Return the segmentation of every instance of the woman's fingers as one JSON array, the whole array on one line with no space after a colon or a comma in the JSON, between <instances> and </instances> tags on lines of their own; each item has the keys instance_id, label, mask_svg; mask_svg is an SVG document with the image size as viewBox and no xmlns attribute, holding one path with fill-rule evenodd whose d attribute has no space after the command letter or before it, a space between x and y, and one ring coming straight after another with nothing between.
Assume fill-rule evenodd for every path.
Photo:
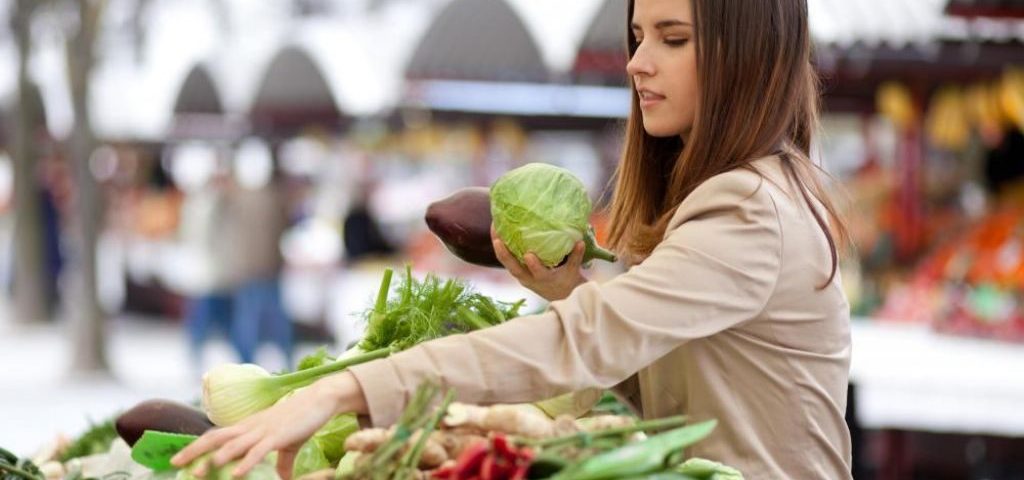
<instances>
[{"instance_id":1,"label":"woman's fingers","mask_svg":"<svg viewBox=\"0 0 1024 480\"><path fill-rule=\"evenodd\" d=\"M518 279L528 278L529 273L528 272L511 253L500 239L493 240L493 245L496 255L499 260L512 276Z\"/></svg>"},{"instance_id":2,"label":"woman's fingers","mask_svg":"<svg viewBox=\"0 0 1024 480\"><path fill-rule=\"evenodd\" d=\"M214 449L220 445L228 441L239 433L236 429L229 427L216 429L206 433L175 455L171 460L172 464L180 468L187 465L200 456Z\"/></svg>"},{"instance_id":3,"label":"woman's fingers","mask_svg":"<svg viewBox=\"0 0 1024 480\"><path fill-rule=\"evenodd\" d=\"M525 262L532 277L536 279L540 279L549 275L549 271L544 265L536 254L529 252L524 257Z\"/></svg>"},{"instance_id":4,"label":"woman's fingers","mask_svg":"<svg viewBox=\"0 0 1024 480\"><path fill-rule=\"evenodd\" d=\"M279 477L284 480L288 480L291 478L294 466L294 461L298 450L295 448L287 448L285 449L279 450L278 455L277 466L276 466Z\"/></svg>"},{"instance_id":5,"label":"woman's fingers","mask_svg":"<svg viewBox=\"0 0 1024 480\"><path fill-rule=\"evenodd\" d=\"M574 246L566 266L573 271L579 270L582 266L585 249L585 245L583 241L578 241Z\"/></svg>"},{"instance_id":6,"label":"woman's fingers","mask_svg":"<svg viewBox=\"0 0 1024 480\"><path fill-rule=\"evenodd\" d=\"M274 450L273 441L269 438L265 438L251 448L245 456L231 472L232 477L238 478L243 476L249 472L252 468L263 460L270 452Z\"/></svg>"},{"instance_id":7,"label":"woman's fingers","mask_svg":"<svg viewBox=\"0 0 1024 480\"><path fill-rule=\"evenodd\" d=\"M261 432L253 430L238 436L221 446L213 456L213 461L215 466L220 467L240 456L247 451L261 439Z\"/></svg>"}]
</instances>

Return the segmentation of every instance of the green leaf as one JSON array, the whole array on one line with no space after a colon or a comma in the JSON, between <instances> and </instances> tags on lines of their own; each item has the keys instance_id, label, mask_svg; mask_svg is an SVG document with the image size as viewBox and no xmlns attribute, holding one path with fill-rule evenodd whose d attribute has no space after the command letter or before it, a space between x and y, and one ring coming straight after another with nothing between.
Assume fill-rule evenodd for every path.
<instances>
[{"instance_id":1,"label":"green leaf","mask_svg":"<svg viewBox=\"0 0 1024 480\"><path fill-rule=\"evenodd\" d=\"M0 448L0 480L44 480L43 474L34 463L27 459L20 459L12 453L4 449Z\"/></svg>"},{"instance_id":2,"label":"green leaf","mask_svg":"<svg viewBox=\"0 0 1024 480\"><path fill-rule=\"evenodd\" d=\"M108 452L114 439L119 438L115 428L116 415L100 423L92 423L89 428L72 443L60 456L59 461L63 463L75 458L85 457L90 455Z\"/></svg>"},{"instance_id":3,"label":"green leaf","mask_svg":"<svg viewBox=\"0 0 1024 480\"><path fill-rule=\"evenodd\" d=\"M362 454L359 452L352 452L346 452L345 454L339 462L335 474L335 478L346 478L356 471L356 465L358 460Z\"/></svg>"},{"instance_id":4,"label":"green leaf","mask_svg":"<svg viewBox=\"0 0 1024 480\"><path fill-rule=\"evenodd\" d=\"M319 443L314 439L310 439L300 448L296 455L293 466L292 474L292 478L300 478L304 475L321 470L330 468L331 464L326 457Z\"/></svg>"},{"instance_id":5,"label":"green leaf","mask_svg":"<svg viewBox=\"0 0 1024 480\"><path fill-rule=\"evenodd\" d=\"M345 454L344 443L351 434L359 430L359 424L355 414L344 414L335 417L314 434L313 438L318 444L328 462L333 465L337 463Z\"/></svg>"},{"instance_id":6,"label":"green leaf","mask_svg":"<svg viewBox=\"0 0 1024 480\"><path fill-rule=\"evenodd\" d=\"M336 359L329 355L326 346L321 346L314 352L302 358L299 363L296 369L298 371L314 368L334 361Z\"/></svg>"},{"instance_id":7,"label":"green leaf","mask_svg":"<svg viewBox=\"0 0 1024 480\"><path fill-rule=\"evenodd\" d=\"M701 480L743 480L743 476L739 470L711 460L700 458L690 458L675 468L680 473L691 476Z\"/></svg>"},{"instance_id":8,"label":"green leaf","mask_svg":"<svg viewBox=\"0 0 1024 480\"><path fill-rule=\"evenodd\" d=\"M499 302L473 291L469 284L457 279L442 279L430 273L421 280L416 279L407 266L405 274L396 288L388 291L387 276L381 286L375 307L364 313L366 324L364 337L358 347L364 350L387 348L406 349L428 340L465 332L500 323L515 316L524 301L509 303Z\"/></svg>"},{"instance_id":9,"label":"green leaf","mask_svg":"<svg viewBox=\"0 0 1024 480\"><path fill-rule=\"evenodd\" d=\"M632 410L625 404L620 401L613 393L606 391L596 405L592 409L593 412L624 416L635 416Z\"/></svg>"}]
</instances>

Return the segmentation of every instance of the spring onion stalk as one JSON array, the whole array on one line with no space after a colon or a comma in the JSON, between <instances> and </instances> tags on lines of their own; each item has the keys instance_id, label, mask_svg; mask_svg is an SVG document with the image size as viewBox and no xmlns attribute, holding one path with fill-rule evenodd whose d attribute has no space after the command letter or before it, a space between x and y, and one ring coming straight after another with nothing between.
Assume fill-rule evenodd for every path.
<instances>
[{"instance_id":1,"label":"spring onion stalk","mask_svg":"<svg viewBox=\"0 0 1024 480\"><path fill-rule=\"evenodd\" d=\"M381 348L320 366L282 375L272 375L261 367L251 364L227 364L215 367L203 376L203 406L210 420L218 426L232 425L271 406L279 400L296 389L308 386L324 376L338 372L352 366L388 356L394 350L390 348Z\"/></svg>"}]
</instances>

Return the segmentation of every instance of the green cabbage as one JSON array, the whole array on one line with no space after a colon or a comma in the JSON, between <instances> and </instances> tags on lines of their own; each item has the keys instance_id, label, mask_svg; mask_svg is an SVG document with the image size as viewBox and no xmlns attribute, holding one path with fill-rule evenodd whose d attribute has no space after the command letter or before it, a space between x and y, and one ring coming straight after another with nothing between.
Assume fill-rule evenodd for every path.
<instances>
[{"instance_id":1,"label":"green cabbage","mask_svg":"<svg viewBox=\"0 0 1024 480\"><path fill-rule=\"evenodd\" d=\"M359 424L355 414L343 414L335 417L316 432L311 440L315 441L325 457L331 465L336 464L342 457L345 453L344 444L348 437L353 433L359 430Z\"/></svg>"},{"instance_id":2,"label":"green cabbage","mask_svg":"<svg viewBox=\"0 0 1024 480\"><path fill-rule=\"evenodd\" d=\"M304 475L322 470L331 468L331 464L326 457L318 442L314 439L310 439L300 448L294 460L292 474L292 478L300 478Z\"/></svg>"},{"instance_id":3,"label":"green cabbage","mask_svg":"<svg viewBox=\"0 0 1024 480\"><path fill-rule=\"evenodd\" d=\"M526 252L533 252L546 267L558 266L572 250L577 241L581 240L585 242L584 264L595 258L613 262L617 259L614 254L598 246L589 222L592 206L584 185L566 169L546 164L531 163L506 173L495 182L490 191L491 207L494 228L511 253L522 263Z\"/></svg>"}]
</instances>

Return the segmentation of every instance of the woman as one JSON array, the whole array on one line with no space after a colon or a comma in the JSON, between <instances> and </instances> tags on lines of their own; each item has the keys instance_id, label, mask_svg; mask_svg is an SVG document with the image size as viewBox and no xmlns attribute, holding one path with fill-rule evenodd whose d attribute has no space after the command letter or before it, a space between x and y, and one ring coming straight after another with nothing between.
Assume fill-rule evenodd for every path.
<instances>
[{"instance_id":1,"label":"woman","mask_svg":"<svg viewBox=\"0 0 1024 480\"><path fill-rule=\"evenodd\" d=\"M572 390L620 385L648 418L684 413L695 419L718 418L719 428L689 453L733 464L750 479L774 478L819 479L849 478L850 440L844 419L850 350L848 306L837 277L836 239L846 234L808 158L817 107L805 0L726 2L718 0L630 0L628 72L633 90L633 106L612 207L610 243L634 264L629 271L605 283L585 282L580 273L580 244L565 266L547 271L529 254L526 267L518 265L498 241L495 245L504 264L524 285L553 301L549 311L470 334L441 339L322 380L309 389L238 425L209 433L175 458L178 466L214 448L216 463L244 456L237 472L244 472L271 451L282 450L279 467L285 474L297 447L332 415L341 412L365 413L376 426L393 424L420 381L433 378L457 390L460 401L485 403L532 401Z\"/></svg>"}]
</instances>

